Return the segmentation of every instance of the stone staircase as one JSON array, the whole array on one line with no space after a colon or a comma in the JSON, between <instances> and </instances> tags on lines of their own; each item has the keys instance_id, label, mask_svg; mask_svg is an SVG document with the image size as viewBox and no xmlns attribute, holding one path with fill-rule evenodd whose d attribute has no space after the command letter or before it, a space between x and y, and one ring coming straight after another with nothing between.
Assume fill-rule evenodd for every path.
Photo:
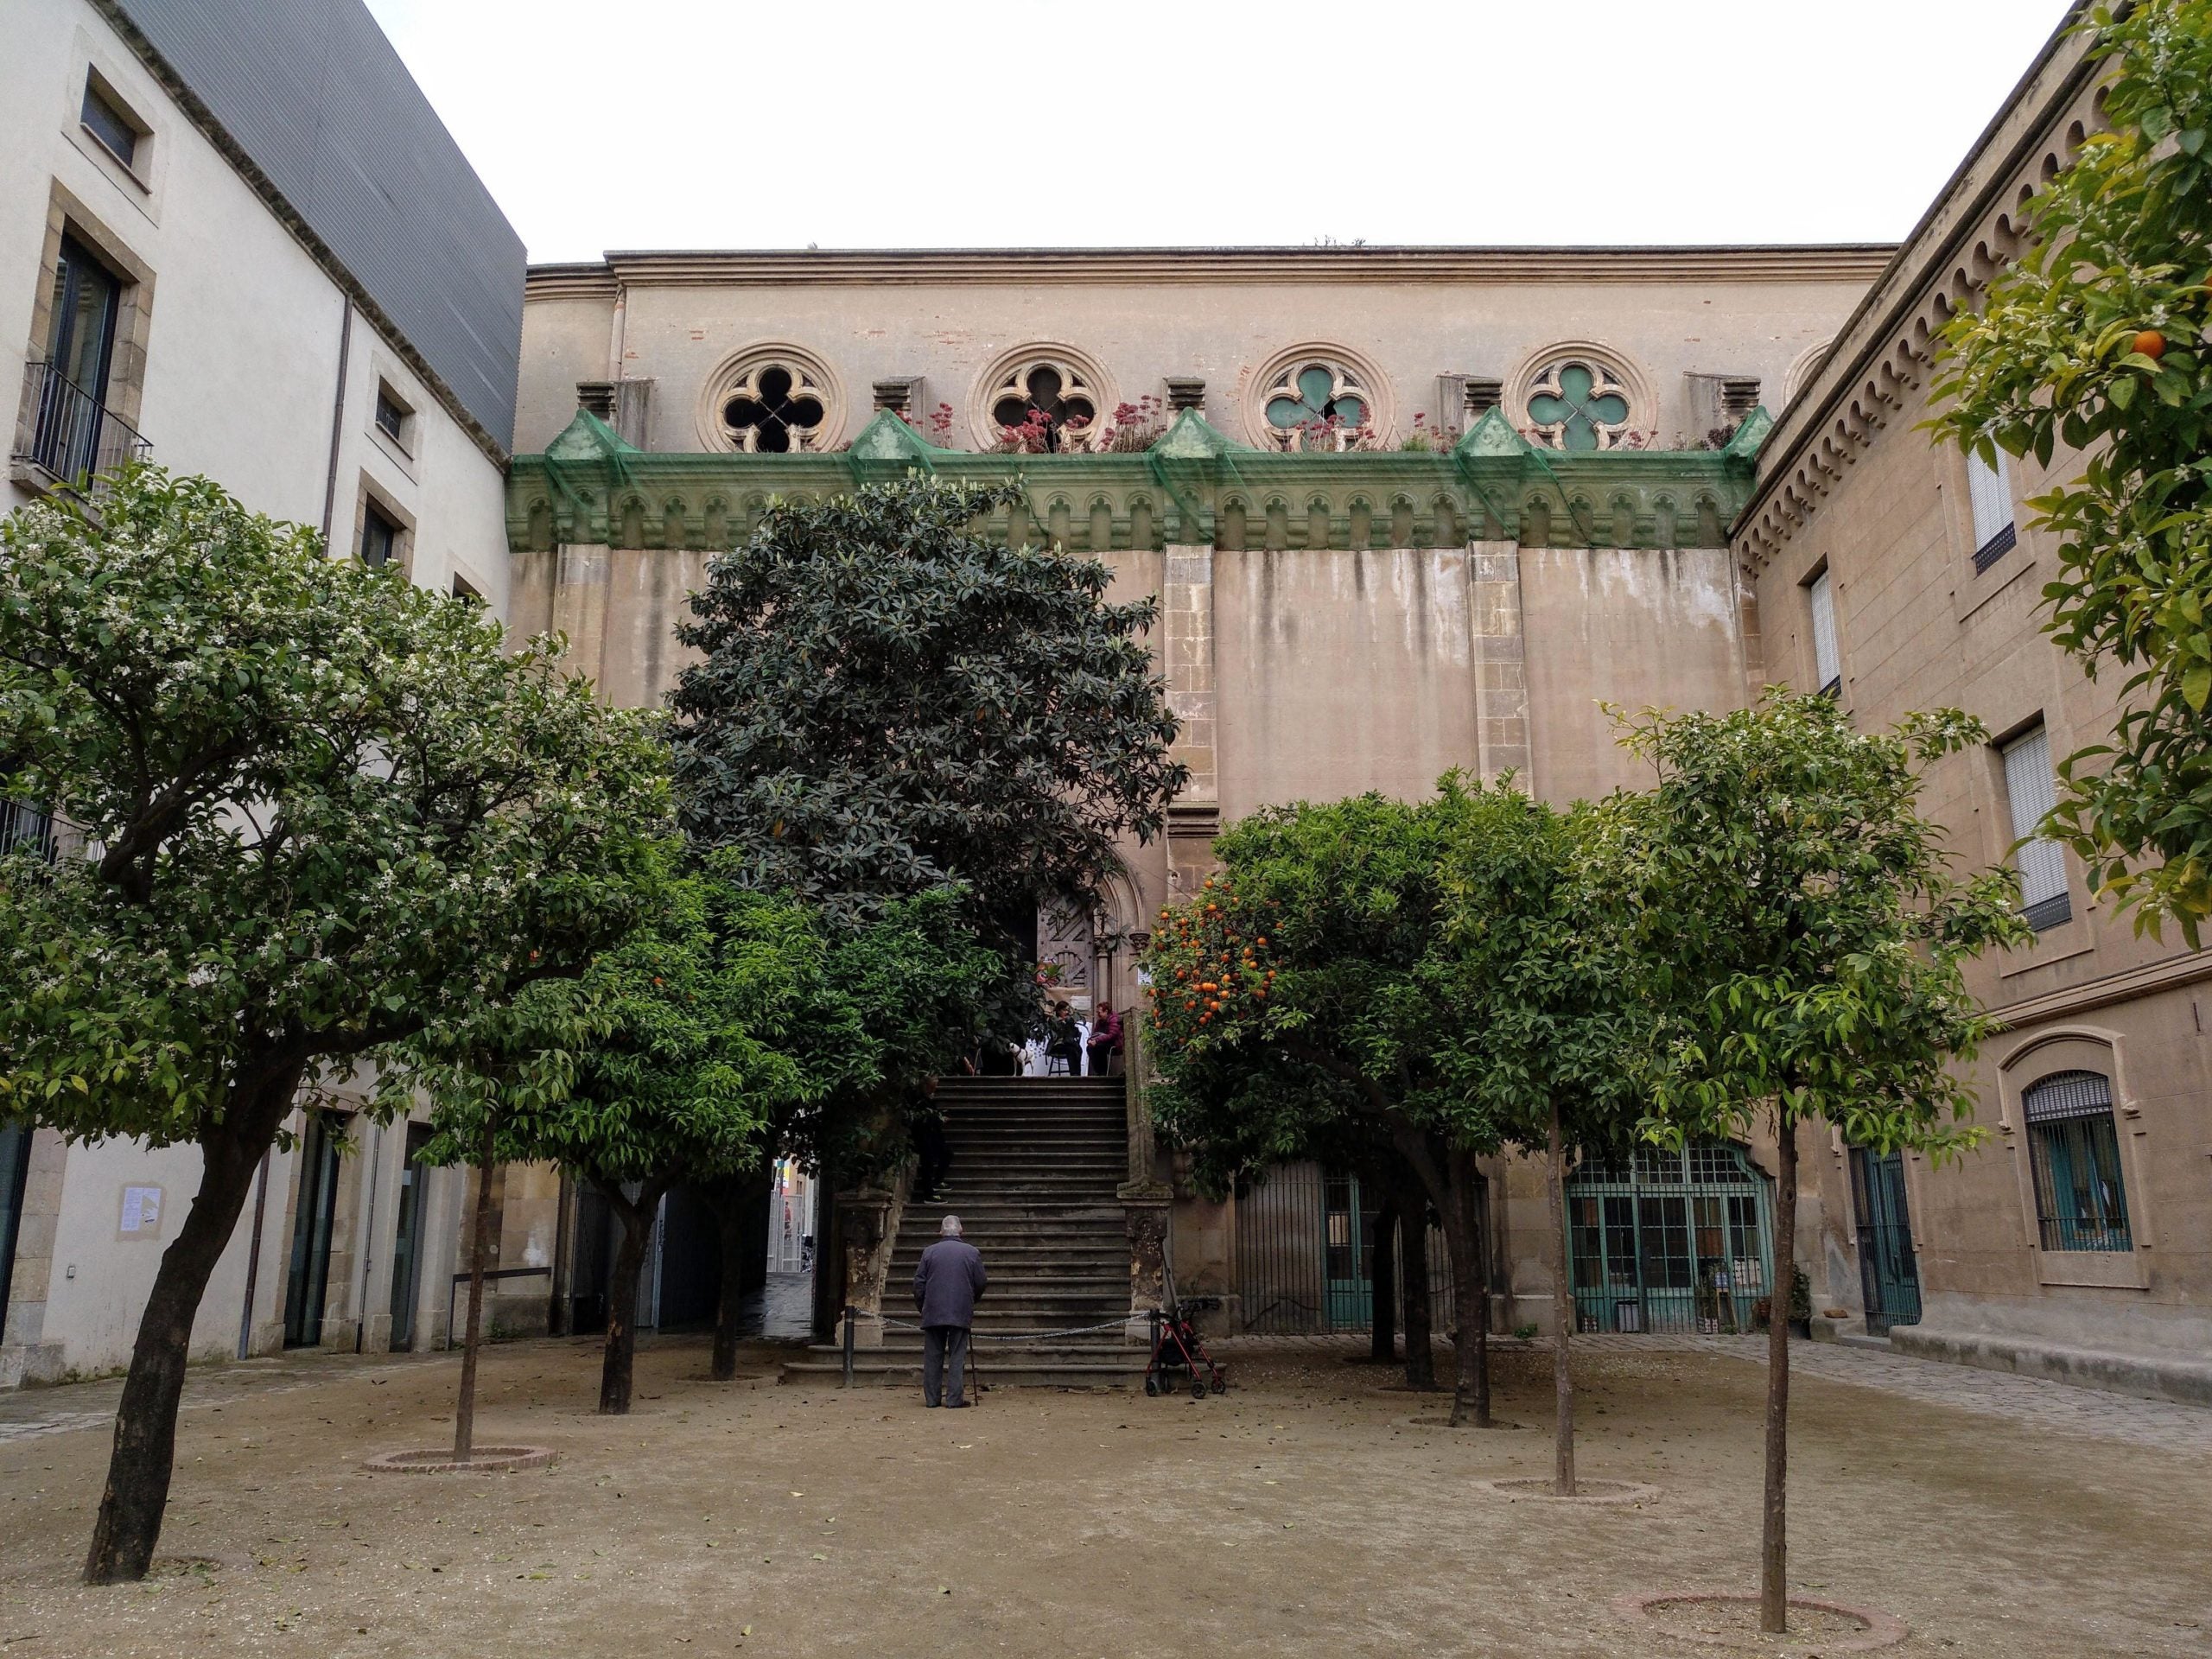
<instances>
[{"instance_id":1,"label":"stone staircase","mask_svg":"<svg viewBox=\"0 0 2212 1659\"><path fill-rule=\"evenodd\" d=\"M947 1078L938 1094L953 1157L950 1173L934 1203L907 1202L894 1243L882 1307L892 1318L912 1321L912 1281L921 1251L938 1239L940 1221L948 1211L961 1217L966 1239L982 1251L990 1283L976 1313L976 1334L1068 1330L1126 1319L1130 1304L1130 1255L1124 1214L1116 1193L1127 1172L1127 1126L1121 1078ZM1020 1342L979 1340L972 1347L986 1385L1132 1386L1141 1383L1147 1352L1118 1329ZM918 1332L886 1329L882 1347L856 1350L855 1383L919 1388L922 1338ZM817 1344L783 1369L785 1382L837 1382L842 1376L841 1345Z\"/></svg>"}]
</instances>

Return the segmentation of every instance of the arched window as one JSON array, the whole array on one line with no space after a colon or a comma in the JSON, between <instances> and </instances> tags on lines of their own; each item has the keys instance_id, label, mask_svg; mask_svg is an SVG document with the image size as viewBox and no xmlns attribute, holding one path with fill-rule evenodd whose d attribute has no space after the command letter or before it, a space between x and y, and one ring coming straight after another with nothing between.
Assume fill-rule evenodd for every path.
<instances>
[{"instance_id":1,"label":"arched window","mask_svg":"<svg viewBox=\"0 0 2212 1659\"><path fill-rule=\"evenodd\" d=\"M1089 449L1097 434L1102 414L1113 409L1100 371L1090 360L1063 346L1032 346L1003 357L986 378L980 403L988 429L982 435L987 448L1002 452L1038 453L1079 452Z\"/></svg>"},{"instance_id":2,"label":"arched window","mask_svg":"<svg viewBox=\"0 0 2212 1659\"><path fill-rule=\"evenodd\" d=\"M2056 1072L2027 1087L2022 1095L2037 1201L2040 1247L2046 1251L2127 1251L2133 1245L2109 1082L2101 1073L2078 1070Z\"/></svg>"},{"instance_id":3,"label":"arched window","mask_svg":"<svg viewBox=\"0 0 2212 1659\"><path fill-rule=\"evenodd\" d=\"M1594 1332L1744 1332L1754 1326L1754 1303L1767 1295L1770 1274L1770 1184L1734 1142L1700 1141L1679 1151L1643 1145L1621 1158L1585 1160L1567 1184L1571 1272L1580 1328Z\"/></svg>"},{"instance_id":4,"label":"arched window","mask_svg":"<svg viewBox=\"0 0 2212 1659\"><path fill-rule=\"evenodd\" d=\"M1247 433L1255 445L1280 452L1337 452L1382 447L1389 439L1393 404L1387 382L1376 365L1350 348L1329 342L1308 342L1285 349L1262 364L1244 383L1243 403Z\"/></svg>"},{"instance_id":5,"label":"arched window","mask_svg":"<svg viewBox=\"0 0 2212 1659\"><path fill-rule=\"evenodd\" d=\"M1528 399L1529 419L1539 442L1566 451L1593 451L1618 447L1630 427L1631 404L1629 397L1605 365L1592 357L1561 359L1547 365L1532 386Z\"/></svg>"},{"instance_id":6,"label":"arched window","mask_svg":"<svg viewBox=\"0 0 2212 1659\"><path fill-rule=\"evenodd\" d=\"M816 453L830 448L837 402L831 380L820 363L790 347L770 347L750 352L728 363L710 382L704 422L715 447L750 454Z\"/></svg>"}]
</instances>

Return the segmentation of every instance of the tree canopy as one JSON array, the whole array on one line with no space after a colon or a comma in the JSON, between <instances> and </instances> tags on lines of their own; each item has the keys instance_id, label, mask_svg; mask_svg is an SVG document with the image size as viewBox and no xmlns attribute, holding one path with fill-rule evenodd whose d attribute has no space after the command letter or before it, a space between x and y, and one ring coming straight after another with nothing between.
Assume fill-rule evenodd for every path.
<instances>
[{"instance_id":1,"label":"tree canopy","mask_svg":"<svg viewBox=\"0 0 2212 1659\"><path fill-rule=\"evenodd\" d=\"M2058 538L2056 576L2045 587L2051 633L2094 677L2109 662L2126 674L2114 734L2062 763L2063 795L2050 825L2086 861L2091 883L2136 905L2139 928L2176 918L2193 947L2212 903L2212 0L2142 0L2132 6L2097 5L2081 25L2109 68L2101 130L2029 202L2025 215L2029 251L1991 280L1981 304L1950 321L1936 394L1951 400L1935 424L1993 463L1999 449L2049 465L2061 443L2082 456L2081 474L2031 499L2037 523Z\"/></svg>"},{"instance_id":2,"label":"tree canopy","mask_svg":"<svg viewBox=\"0 0 2212 1659\"><path fill-rule=\"evenodd\" d=\"M1001 914L1054 896L1092 896L1115 863L1117 837L1154 836L1186 772L1169 753L1176 729L1142 638L1157 614L1154 602L1109 603L1106 565L1028 544L1003 545L977 532L977 520L1025 500L1021 488L914 479L816 503L775 502L750 540L713 560L678 638L705 655L684 671L675 691L676 767L687 830L701 845L726 850L746 883L857 914L883 899L961 883L979 915Z\"/></svg>"},{"instance_id":3,"label":"tree canopy","mask_svg":"<svg viewBox=\"0 0 2212 1659\"><path fill-rule=\"evenodd\" d=\"M1760 1628L1777 1633L1787 1625L1786 1486L1789 1355L1785 1313L1795 1272L1799 1126L1810 1122L1832 1125L1849 1145L1881 1152L1912 1147L1939 1161L1974 1141L1970 1084L1954 1062L1971 1058L1993 1025L1967 990L1961 968L1972 954L2027 937L2012 872L1999 868L1961 879L1950 874L1940 826L1918 813L1919 763L1987 739L1977 722L1951 711L1910 717L1895 733L1858 732L1830 697L1770 687L1755 708L1722 714L1644 715L1627 721L1625 744L1656 770L1655 789L1608 802L1609 831L1621 839L1622 925L1654 997L1661 1043L1643 1131L1678 1145L1688 1135L1749 1136L1763 1119L1773 1133L1777 1154Z\"/></svg>"},{"instance_id":4,"label":"tree canopy","mask_svg":"<svg viewBox=\"0 0 2212 1659\"><path fill-rule=\"evenodd\" d=\"M416 1031L432 1011L490 1005L531 979L575 969L635 918L638 892L627 878L666 815L664 760L649 718L607 709L560 670L556 641L508 651L499 625L474 607L323 554L313 532L249 513L211 483L140 468L89 507L53 497L0 520L0 745L14 791L49 803L87 849L48 863L26 848L0 866L0 1102L74 1136L137 1135L156 1145L204 1139L240 1106L239 1091L262 1074L344 1061ZM289 1084L266 1104L289 1110Z\"/></svg>"},{"instance_id":5,"label":"tree canopy","mask_svg":"<svg viewBox=\"0 0 2212 1659\"><path fill-rule=\"evenodd\" d=\"M106 480L95 502L49 496L0 522L0 748L13 791L50 803L71 830L69 854L52 862L21 848L0 865L0 1108L84 1139L123 1134L201 1148L201 1183L156 1274L118 1413L114 1454L86 1571L93 1582L143 1576L159 1535L192 1317L245 1201L251 1174L302 1087L417 1030L434 1013L494 1006L537 978L576 971L637 918L637 869L667 815L664 752L650 717L610 711L559 668L557 641L508 649L500 627L475 607L325 554L314 533L250 512L213 483L136 466Z\"/></svg>"}]
</instances>

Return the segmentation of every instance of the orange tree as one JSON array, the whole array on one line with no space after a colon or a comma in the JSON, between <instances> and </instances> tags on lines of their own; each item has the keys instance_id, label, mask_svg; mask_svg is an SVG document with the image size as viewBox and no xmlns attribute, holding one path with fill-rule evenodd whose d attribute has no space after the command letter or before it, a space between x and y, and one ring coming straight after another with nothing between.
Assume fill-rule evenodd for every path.
<instances>
[{"instance_id":1,"label":"orange tree","mask_svg":"<svg viewBox=\"0 0 2212 1659\"><path fill-rule=\"evenodd\" d=\"M1442 855L1471 817L1499 810L1510 791L1468 785L1452 774L1432 799L1414 804L1375 796L1268 809L1231 827L1215 843L1222 872L1185 904L1163 912L1148 950L1151 1048L1166 1078L1154 1097L1159 1120L1217 1176L1227 1167L1252 1170L1345 1144L1384 1146L1414 1174L1439 1213L1453 1269L1459 1335L1452 1419L1489 1420L1480 1156L1501 1145L1499 1129L1479 1100L1452 1080L1447 1059L1468 1038L1444 911Z\"/></svg>"}]
</instances>

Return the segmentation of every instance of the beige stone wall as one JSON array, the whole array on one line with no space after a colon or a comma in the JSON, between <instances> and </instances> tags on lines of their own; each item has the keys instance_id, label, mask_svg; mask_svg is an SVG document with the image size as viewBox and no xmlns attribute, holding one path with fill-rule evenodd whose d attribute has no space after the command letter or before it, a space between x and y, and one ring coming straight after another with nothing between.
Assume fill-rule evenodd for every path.
<instances>
[{"instance_id":1,"label":"beige stone wall","mask_svg":"<svg viewBox=\"0 0 2212 1659\"><path fill-rule=\"evenodd\" d=\"M974 448L987 371L1007 352L1027 344L1064 343L1099 365L1105 400L1160 397L1169 376L1204 378L1207 419L1239 441L1248 441L1251 382L1283 351L1312 342L1343 346L1374 367L1377 410L1392 435L1460 416L1455 389L1439 376L1475 374L1510 381L1534 357L1565 342L1591 342L1616 353L1637 377L1637 423L1666 443L1710 424L1710 385L1688 375L1756 375L1778 407L1791 365L1832 337L1888 250L1672 250L1644 254L1583 249L1522 254L1483 250L1255 251L1223 257L1199 249L1147 253L616 256L605 266L550 268L536 274L525 311L517 453L541 451L573 416L578 380L652 379L643 448L701 450L701 393L715 370L740 353L769 342L795 346L822 363L832 379L832 440L852 437L868 420L874 380L920 377L927 405L952 404L956 447Z\"/></svg>"}]
</instances>

